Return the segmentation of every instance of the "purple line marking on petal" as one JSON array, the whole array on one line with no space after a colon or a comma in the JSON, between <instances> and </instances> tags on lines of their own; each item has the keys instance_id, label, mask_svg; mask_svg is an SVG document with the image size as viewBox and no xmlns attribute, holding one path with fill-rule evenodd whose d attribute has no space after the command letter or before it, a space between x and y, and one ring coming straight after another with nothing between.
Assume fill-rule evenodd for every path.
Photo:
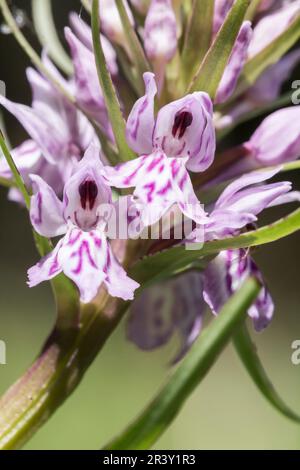
<instances>
[{"instance_id":1,"label":"purple line marking on petal","mask_svg":"<svg viewBox=\"0 0 300 470\"><path fill-rule=\"evenodd\" d=\"M133 130L130 130L130 134L132 138L136 140L137 138L138 130L140 123L140 118L143 113L147 108L148 104L148 97L145 97L145 99L141 105L140 110L139 108L138 114L134 123L133 122L134 126Z\"/></svg>"},{"instance_id":2,"label":"purple line marking on petal","mask_svg":"<svg viewBox=\"0 0 300 470\"><path fill-rule=\"evenodd\" d=\"M72 235L73 229L70 234L69 241L68 240L68 245L72 246L77 243L80 238L82 234L81 231L77 231L77 233L72 239Z\"/></svg>"},{"instance_id":3,"label":"purple line marking on petal","mask_svg":"<svg viewBox=\"0 0 300 470\"><path fill-rule=\"evenodd\" d=\"M79 258L77 267L71 271L75 274L80 274L83 264L83 260L84 252L86 253L88 261L93 268L97 269L97 266L91 255L90 251L89 244L85 239L81 244L79 250L78 250L71 255L72 258L76 256L80 257Z\"/></svg>"},{"instance_id":4,"label":"purple line marking on petal","mask_svg":"<svg viewBox=\"0 0 300 470\"><path fill-rule=\"evenodd\" d=\"M60 267L58 263L58 253L57 253L54 259L52 264L51 265L49 270L49 274L47 275L52 276L57 272L60 271Z\"/></svg>"},{"instance_id":5,"label":"purple line marking on petal","mask_svg":"<svg viewBox=\"0 0 300 470\"><path fill-rule=\"evenodd\" d=\"M146 170L147 172L151 172L156 166L160 164L164 157L165 156L161 155L158 157L153 159L149 165Z\"/></svg>"},{"instance_id":6,"label":"purple line marking on petal","mask_svg":"<svg viewBox=\"0 0 300 470\"><path fill-rule=\"evenodd\" d=\"M168 191L172 189L172 185L170 180L168 180L167 184L156 193L160 195L165 195Z\"/></svg>"},{"instance_id":7,"label":"purple line marking on petal","mask_svg":"<svg viewBox=\"0 0 300 470\"><path fill-rule=\"evenodd\" d=\"M188 175L186 171L180 180L179 183L179 187L182 191L183 189L183 188L186 182L187 182L188 176Z\"/></svg>"},{"instance_id":8,"label":"purple line marking on petal","mask_svg":"<svg viewBox=\"0 0 300 470\"><path fill-rule=\"evenodd\" d=\"M149 203L152 202L153 198L153 193L155 190L155 182L154 182L144 185L145 190L146 189L148 189L147 196L147 200Z\"/></svg>"},{"instance_id":9,"label":"purple line marking on petal","mask_svg":"<svg viewBox=\"0 0 300 470\"><path fill-rule=\"evenodd\" d=\"M174 160L171 162L172 176L174 178L175 178L179 171L180 167L180 166L176 160Z\"/></svg>"},{"instance_id":10,"label":"purple line marking on petal","mask_svg":"<svg viewBox=\"0 0 300 470\"><path fill-rule=\"evenodd\" d=\"M124 183L125 185L129 185L130 184L132 180L143 166L144 164L144 160L146 159L143 159L140 163L138 167L127 177L124 179Z\"/></svg>"}]
</instances>

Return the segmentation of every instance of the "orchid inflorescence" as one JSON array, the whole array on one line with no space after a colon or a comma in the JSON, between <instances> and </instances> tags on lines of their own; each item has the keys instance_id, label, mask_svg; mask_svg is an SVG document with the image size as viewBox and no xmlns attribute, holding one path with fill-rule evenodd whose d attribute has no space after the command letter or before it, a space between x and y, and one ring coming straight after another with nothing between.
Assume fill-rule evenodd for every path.
<instances>
[{"instance_id":1,"label":"orchid inflorescence","mask_svg":"<svg viewBox=\"0 0 300 470\"><path fill-rule=\"evenodd\" d=\"M57 332L70 320L75 336L70 342L59 344L62 357L73 357L74 347L79 355L81 342L86 341L84 325L88 307L111 325L98 344L94 333L91 349L95 355L128 308L127 337L141 349L151 350L163 345L176 333L181 344L172 363L184 368L190 354L197 354L196 345L187 353L200 334L206 305L217 317L207 329L219 328L218 318L227 315L231 299L240 299L239 308L232 304L231 316L247 312L257 331L263 330L272 319L274 308L271 293L251 255L251 247L279 238L300 229L300 216L298 210L269 227L257 228L258 216L269 207L300 201L300 193L280 176L300 155L300 108L295 104L279 109L282 103L281 89L300 59L300 50L292 47L300 35L300 1L268 0L172 0L97 0L82 2L88 12L71 12L64 34L71 58L72 74L68 76L53 44L44 44L41 60L31 48L3 0L0 4L8 26L34 63L25 73L32 90L32 106L15 103L0 95L0 104L18 120L27 132L28 139L10 151L1 136L0 181L9 185L8 199L25 206L24 192L30 195L29 213L41 259L28 270L28 285L32 287L51 279L58 306ZM270 111L249 139L238 146L221 151L223 137L254 115L266 114ZM20 416L20 424L3 426L3 448L17 445L31 434ZM45 400L38 424L58 407ZM220 334L219 348L234 334L224 327ZM49 341L38 360L43 361L50 349ZM80 377L90 362L79 364ZM13 386L10 400L20 391ZM50 372L43 387L53 379ZM71 392L61 393L60 402ZM32 389L33 401L38 390Z\"/></svg>"}]
</instances>

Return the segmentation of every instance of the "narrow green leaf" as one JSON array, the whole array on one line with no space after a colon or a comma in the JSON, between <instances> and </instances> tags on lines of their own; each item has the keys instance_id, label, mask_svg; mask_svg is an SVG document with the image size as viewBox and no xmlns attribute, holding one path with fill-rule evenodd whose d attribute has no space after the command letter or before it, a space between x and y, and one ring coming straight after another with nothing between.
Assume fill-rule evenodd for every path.
<instances>
[{"instance_id":1,"label":"narrow green leaf","mask_svg":"<svg viewBox=\"0 0 300 470\"><path fill-rule=\"evenodd\" d=\"M149 449L170 425L181 409L187 399L204 378L230 339L237 326L243 318L247 310L259 292L260 286L255 279L249 278L235 295L230 298L220 313L202 333L200 337L175 371L168 381L150 404L142 413L122 434L105 446L105 449L113 450L142 449Z\"/></svg>"},{"instance_id":2,"label":"narrow green leaf","mask_svg":"<svg viewBox=\"0 0 300 470\"><path fill-rule=\"evenodd\" d=\"M208 93L212 99L215 97L218 87L223 75L226 66L229 59L240 28L245 16L250 0L236 0L225 20L214 41L203 60L197 73L189 87L189 91L204 91Z\"/></svg>"},{"instance_id":3,"label":"narrow green leaf","mask_svg":"<svg viewBox=\"0 0 300 470\"><path fill-rule=\"evenodd\" d=\"M246 326L244 325L238 329L233 338L233 342L236 350L241 360L257 387L274 408L286 417L298 423L300 422L300 415L297 414L289 408L278 394L265 371L258 355L255 344L252 341Z\"/></svg>"},{"instance_id":4,"label":"narrow green leaf","mask_svg":"<svg viewBox=\"0 0 300 470\"><path fill-rule=\"evenodd\" d=\"M51 4L51 0L32 0L32 12L34 27L42 46L46 48L49 55L53 60L67 75L71 75L73 72L73 63L60 42L54 22Z\"/></svg>"},{"instance_id":5,"label":"narrow green leaf","mask_svg":"<svg viewBox=\"0 0 300 470\"><path fill-rule=\"evenodd\" d=\"M186 82L189 83L193 76L194 76L210 46L212 39L212 30L214 7L214 0L194 0L192 10L190 14L189 21L187 26L182 54L182 69L186 75Z\"/></svg>"},{"instance_id":6,"label":"narrow green leaf","mask_svg":"<svg viewBox=\"0 0 300 470\"><path fill-rule=\"evenodd\" d=\"M245 66L235 94L234 93L233 99L240 95L242 93L257 80L260 75L271 65L277 62L296 42L300 37L300 13L282 34L281 34L260 52L247 62Z\"/></svg>"},{"instance_id":7,"label":"narrow green leaf","mask_svg":"<svg viewBox=\"0 0 300 470\"><path fill-rule=\"evenodd\" d=\"M93 0L92 7L92 19L91 21L95 58L99 80L104 96L105 101L113 131L115 137L121 160L126 161L135 157L134 153L129 148L126 141L125 130L125 122L122 115L120 106L112 80L109 72L107 68L100 37L99 0Z\"/></svg>"},{"instance_id":8,"label":"narrow green leaf","mask_svg":"<svg viewBox=\"0 0 300 470\"><path fill-rule=\"evenodd\" d=\"M143 93L144 86L142 77L144 73L151 70L151 68L148 62L141 44L137 35L131 23L123 1L121 0L115 0L122 23L125 35L129 46L130 52L130 59L132 60L137 72L137 80L139 84L139 91Z\"/></svg>"},{"instance_id":9,"label":"narrow green leaf","mask_svg":"<svg viewBox=\"0 0 300 470\"><path fill-rule=\"evenodd\" d=\"M180 270L182 270L198 259L215 255L223 250L252 247L275 241L292 234L300 229L300 208L272 224L263 227L234 237L204 243L203 248L188 250L183 247L176 247L145 258L135 264L129 274L134 278L139 279L140 283L144 284L150 281L153 282L158 279L167 277Z\"/></svg>"},{"instance_id":10,"label":"narrow green leaf","mask_svg":"<svg viewBox=\"0 0 300 470\"><path fill-rule=\"evenodd\" d=\"M245 16L245 20L247 20L252 21L255 16L256 13L259 6L262 1L263 0L252 0L249 6Z\"/></svg>"}]
</instances>

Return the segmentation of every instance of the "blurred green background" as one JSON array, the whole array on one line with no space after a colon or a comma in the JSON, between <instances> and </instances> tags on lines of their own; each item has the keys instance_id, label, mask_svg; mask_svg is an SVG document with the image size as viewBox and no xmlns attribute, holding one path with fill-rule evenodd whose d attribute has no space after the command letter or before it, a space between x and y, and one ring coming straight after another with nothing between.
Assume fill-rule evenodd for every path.
<instances>
[{"instance_id":1,"label":"blurred green background","mask_svg":"<svg viewBox=\"0 0 300 470\"><path fill-rule=\"evenodd\" d=\"M152 396L169 373L168 362L175 345L171 343L166 349L151 353L142 353L125 340L124 321L108 342L103 351L89 370L78 389L26 446L26 449L97 449L135 417ZM186 404L174 423L155 446L159 449L300 449L300 427L279 415L265 400L256 389L230 346L225 351L207 377ZM25 371L38 352L54 321L54 308L49 286L43 285L30 290L26 286L26 270L39 259L33 245L27 214L23 209L6 200L6 190L0 189L0 338L7 343L7 366L0 365L0 390L1 394ZM275 318L269 328L261 334L252 333L264 364L277 389L292 407L300 412L300 367L291 363L291 343L296 339L300 339L300 252L299 248L300 236L297 234L289 238L257 250L255 256L269 284L276 306ZM30 92L23 72L29 61L10 35L0 34L1 69L0 78L7 83L7 97L19 102L30 103ZM62 2L54 0L55 13L60 29L67 21L67 12L71 10L80 11L80 1L66 0ZM14 145L20 143L26 135L11 115L4 113L10 138ZM231 139L242 139L258 123L252 122L250 126L242 126ZM30 22L25 30L34 45L38 45ZM286 208L270 212L265 220L273 219L286 212ZM287 179L292 178L296 187L300 190L300 181L293 175L287 175ZM15 2L22 8L30 2Z\"/></svg>"}]
</instances>

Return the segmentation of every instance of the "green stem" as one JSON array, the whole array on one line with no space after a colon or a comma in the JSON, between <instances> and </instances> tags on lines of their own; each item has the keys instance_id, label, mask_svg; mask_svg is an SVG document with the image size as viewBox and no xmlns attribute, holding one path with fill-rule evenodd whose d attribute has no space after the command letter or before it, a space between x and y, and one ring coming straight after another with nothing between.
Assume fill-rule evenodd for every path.
<instances>
[{"instance_id":1,"label":"green stem","mask_svg":"<svg viewBox=\"0 0 300 470\"><path fill-rule=\"evenodd\" d=\"M149 449L168 428L182 408L187 399L207 374L229 341L234 331L244 317L247 310L259 292L260 286L255 279L249 278L235 295L230 298L220 313L203 332L198 340L170 378L155 398L136 420L119 436L106 445L105 449L113 450L142 449Z\"/></svg>"}]
</instances>

